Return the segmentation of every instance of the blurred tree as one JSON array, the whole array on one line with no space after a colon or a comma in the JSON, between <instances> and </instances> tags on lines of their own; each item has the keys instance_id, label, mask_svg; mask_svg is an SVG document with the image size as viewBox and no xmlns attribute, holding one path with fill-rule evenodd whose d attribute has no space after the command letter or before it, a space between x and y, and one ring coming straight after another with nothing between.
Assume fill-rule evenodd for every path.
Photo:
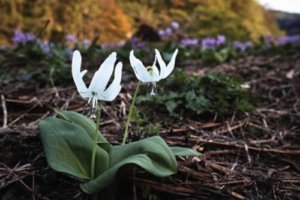
<instances>
[{"instance_id":1,"label":"blurred tree","mask_svg":"<svg viewBox=\"0 0 300 200\"><path fill-rule=\"evenodd\" d=\"M0 17L5 21L1 25L1 30L0 34L8 39L12 36L13 31L16 29L21 29L27 32L32 32L43 38L50 38L53 40L64 40L67 34L73 34L80 40L87 38L91 39L98 38L102 42L116 42L127 37L132 32L130 18L126 16L122 10L114 0L84 0L86 1L77 0L0 0Z\"/></svg>"},{"instance_id":2,"label":"blurred tree","mask_svg":"<svg viewBox=\"0 0 300 200\"><path fill-rule=\"evenodd\" d=\"M149 1L143 0L118 0L125 13L130 16L136 24L143 23L150 24L156 28L160 28L168 26L173 21L177 21L182 25L181 28L183 31L188 33L188 36L195 37L203 37L211 35L223 34L232 39L252 39L256 41L263 35L272 34L283 34L278 28L275 19L254 0L170 0L153 0Z\"/></svg>"},{"instance_id":3,"label":"blurred tree","mask_svg":"<svg viewBox=\"0 0 300 200\"><path fill-rule=\"evenodd\" d=\"M128 18L118 6L115 1L109 0L85 0L87 1L75 0L71 1L66 0L64 1L59 1L62 3L57 3L53 8L53 22L54 20L52 31L53 29L53 34L52 38L60 38L59 35L63 33L64 36L69 33L75 35L82 40L87 38L90 39L99 38L100 42L115 42L125 38L131 31L131 24Z\"/></svg>"},{"instance_id":4,"label":"blurred tree","mask_svg":"<svg viewBox=\"0 0 300 200\"><path fill-rule=\"evenodd\" d=\"M43 38L51 38L55 40L64 40L67 34L72 34L81 40L87 38L91 39L95 38L99 38L100 42L115 42L129 37L135 32L132 27L137 28L142 24L145 24L155 29L165 28L169 26L172 21L177 21L181 25L180 30L191 37L203 37L211 35L223 34L232 39L249 39L258 40L260 36L272 34L281 34L276 24L274 17L266 11L254 0L144 0L87 0L83 1L79 0L0 0L0 17L3 21L0 25L0 43L2 38L10 39L15 28L30 32L33 32Z\"/></svg>"}]
</instances>

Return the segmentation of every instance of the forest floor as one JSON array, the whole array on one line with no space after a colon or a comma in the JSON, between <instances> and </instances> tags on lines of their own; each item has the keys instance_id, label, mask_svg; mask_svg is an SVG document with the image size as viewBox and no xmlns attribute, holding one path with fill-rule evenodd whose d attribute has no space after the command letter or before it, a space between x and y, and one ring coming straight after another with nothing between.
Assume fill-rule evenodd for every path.
<instances>
[{"instance_id":1,"label":"forest floor","mask_svg":"<svg viewBox=\"0 0 300 200\"><path fill-rule=\"evenodd\" d=\"M197 76L209 72L219 72L227 74L237 74L245 81L252 93L258 96L259 100L254 111L237 116L233 115L221 118L216 116L204 120L188 117L177 123L172 123L158 132L169 145L190 147L203 153L203 157L193 158L178 157L178 174L165 178L156 178L138 169L124 177L120 182L117 199L190 199L219 199L235 199L239 200L250 199L277 199L300 199L300 53L294 53L289 55L256 55L250 56L218 65L205 65L199 60L191 60L179 63L176 65ZM16 79L2 84L0 89L1 99L1 107L0 122L7 120L7 127L0 128L0 199L5 200L41 199L45 200L68 199L90 199L79 188L79 182L64 174L53 171L47 164L37 125L40 120L48 116L54 115L53 108L61 108L74 111L85 112L87 103L81 99L73 83L53 87L39 84L33 79L22 81ZM104 106L104 118L101 124L101 131L107 139L115 144L121 141L126 117L121 113L129 108L129 104L135 85L135 80L123 87L120 97L114 102ZM152 111L155 121L165 120L166 114ZM138 137L131 132L130 139ZM7 72L14 71L12 67L7 68ZM7 116L1 111L7 109Z\"/></svg>"}]
</instances>

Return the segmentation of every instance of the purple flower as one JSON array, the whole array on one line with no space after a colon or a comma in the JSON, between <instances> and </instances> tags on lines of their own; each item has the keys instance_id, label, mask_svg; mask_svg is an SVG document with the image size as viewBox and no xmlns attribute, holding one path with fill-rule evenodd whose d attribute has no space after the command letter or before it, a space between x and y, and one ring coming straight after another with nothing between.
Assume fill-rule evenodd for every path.
<instances>
[{"instance_id":1,"label":"purple flower","mask_svg":"<svg viewBox=\"0 0 300 200\"><path fill-rule=\"evenodd\" d=\"M131 45L135 48L143 48L145 45L145 43L138 40L138 38L134 37L132 37L131 40Z\"/></svg>"},{"instance_id":2,"label":"purple flower","mask_svg":"<svg viewBox=\"0 0 300 200\"><path fill-rule=\"evenodd\" d=\"M126 42L125 40L123 40L119 41L116 45L117 47L121 47L125 46Z\"/></svg>"},{"instance_id":3,"label":"purple flower","mask_svg":"<svg viewBox=\"0 0 300 200\"><path fill-rule=\"evenodd\" d=\"M288 36L285 36L276 38L277 41L279 45L295 44L300 43L300 35L292 35Z\"/></svg>"},{"instance_id":4,"label":"purple flower","mask_svg":"<svg viewBox=\"0 0 300 200\"><path fill-rule=\"evenodd\" d=\"M180 42L181 45L184 46L195 46L199 45L199 43L198 39L184 38L186 39L182 39Z\"/></svg>"},{"instance_id":5,"label":"purple flower","mask_svg":"<svg viewBox=\"0 0 300 200\"><path fill-rule=\"evenodd\" d=\"M28 42L36 41L39 39L32 33L25 33L19 30L15 30L14 35L12 39L12 41L15 45L24 44Z\"/></svg>"},{"instance_id":6,"label":"purple flower","mask_svg":"<svg viewBox=\"0 0 300 200\"><path fill-rule=\"evenodd\" d=\"M82 42L83 45L89 46L91 44L91 40L87 39L84 39Z\"/></svg>"},{"instance_id":7,"label":"purple flower","mask_svg":"<svg viewBox=\"0 0 300 200\"><path fill-rule=\"evenodd\" d=\"M226 37L223 35L218 35L216 41L216 45L219 46L224 45L226 42Z\"/></svg>"},{"instance_id":8,"label":"purple flower","mask_svg":"<svg viewBox=\"0 0 300 200\"><path fill-rule=\"evenodd\" d=\"M165 33L165 31L163 30L159 30L158 33L160 37L164 37Z\"/></svg>"},{"instance_id":9,"label":"purple flower","mask_svg":"<svg viewBox=\"0 0 300 200\"><path fill-rule=\"evenodd\" d=\"M175 21L174 20L171 24L171 28L175 30L179 29L180 25Z\"/></svg>"},{"instance_id":10,"label":"purple flower","mask_svg":"<svg viewBox=\"0 0 300 200\"><path fill-rule=\"evenodd\" d=\"M203 49L211 49L216 47L216 40L214 38L208 37L209 38L205 38L201 41L201 45Z\"/></svg>"},{"instance_id":11,"label":"purple flower","mask_svg":"<svg viewBox=\"0 0 300 200\"><path fill-rule=\"evenodd\" d=\"M299 43L300 41L300 35L292 35L294 36L290 36L290 39L291 43Z\"/></svg>"},{"instance_id":12,"label":"purple flower","mask_svg":"<svg viewBox=\"0 0 300 200\"><path fill-rule=\"evenodd\" d=\"M75 35L71 34L67 34L65 38L67 42L72 43L77 43L78 40L77 39Z\"/></svg>"},{"instance_id":13,"label":"purple flower","mask_svg":"<svg viewBox=\"0 0 300 200\"><path fill-rule=\"evenodd\" d=\"M171 28L169 28L165 29L164 33L165 31L165 36L171 36L173 32Z\"/></svg>"},{"instance_id":14,"label":"purple flower","mask_svg":"<svg viewBox=\"0 0 300 200\"><path fill-rule=\"evenodd\" d=\"M44 43L40 42L39 44L40 48L41 48L43 53L48 56L51 56L52 54L51 48L49 42L47 41L43 42Z\"/></svg>"},{"instance_id":15,"label":"purple flower","mask_svg":"<svg viewBox=\"0 0 300 200\"><path fill-rule=\"evenodd\" d=\"M272 46L274 42L273 39L274 38L270 35L268 35L264 37L264 42L267 48Z\"/></svg>"},{"instance_id":16,"label":"purple flower","mask_svg":"<svg viewBox=\"0 0 300 200\"><path fill-rule=\"evenodd\" d=\"M32 33L27 33L26 35L25 33L26 40L29 41L33 41L37 39L37 37Z\"/></svg>"},{"instance_id":17,"label":"purple flower","mask_svg":"<svg viewBox=\"0 0 300 200\"><path fill-rule=\"evenodd\" d=\"M16 30L15 29L14 35L12 39L13 43L17 45L18 44L23 44L26 39L25 35L22 31Z\"/></svg>"},{"instance_id":18,"label":"purple flower","mask_svg":"<svg viewBox=\"0 0 300 200\"><path fill-rule=\"evenodd\" d=\"M246 50L246 46L242 43L239 41L235 41L233 44L233 48L241 52L244 52Z\"/></svg>"},{"instance_id":19,"label":"purple flower","mask_svg":"<svg viewBox=\"0 0 300 200\"><path fill-rule=\"evenodd\" d=\"M277 41L279 45L284 45L288 44L287 38L285 37L277 37L276 40Z\"/></svg>"}]
</instances>

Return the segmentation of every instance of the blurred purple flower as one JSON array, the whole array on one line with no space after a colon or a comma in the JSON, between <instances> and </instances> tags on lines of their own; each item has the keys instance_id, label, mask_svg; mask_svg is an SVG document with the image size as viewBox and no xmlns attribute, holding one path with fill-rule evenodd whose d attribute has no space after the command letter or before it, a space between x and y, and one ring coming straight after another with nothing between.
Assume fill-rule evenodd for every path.
<instances>
[{"instance_id":1,"label":"blurred purple flower","mask_svg":"<svg viewBox=\"0 0 300 200\"><path fill-rule=\"evenodd\" d=\"M117 47L121 47L125 46L126 42L125 40L123 40L119 41L116 45Z\"/></svg>"},{"instance_id":2,"label":"blurred purple flower","mask_svg":"<svg viewBox=\"0 0 300 200\"><path fill-rule=\"evenodd\" d=\"M276 40L279 45L284 45L288 44L287 38L285 37L277 37Z\"/></svg>"},{"instance_id":3,"label":"blurred purple flower","mask_svg":"<svg viewBox=\"0 0 300 200\"><path fill-rule=\"evenodd\" d=\"M23 44L26 39L25 35L22 31L16 30L15 29L14 35L12 39L13 43L16 44Z\"/></svg>"},{"instance_id":4,"label":"blurred purple flower","mask_svg":"<svg viewBox=\"0 0 300 200\"><path fill-rule=\"evenodd\" d=\"M174 21L171 23L171 28L175 30L179 29L180 25L179 26L178 22Z\"/></svg>"},{"instance_id":5,"label":"blurred purple flower","mask_svg":"<svg viewBox=\"0 0 300 200\"><path fill-rule=\"evenodd\" d=\"M273 37L271 35L267 35L264 37L264 41L263 41L267 48L271 47L272 46L274 41L273 42Z\"/></svg>"},{"instance_id":6,"label":"blurred purple flower","mask_svg":"<svg viewBox=\"0 0 300 200\"><path fill-rule=\"evenodd\" d=\"M87 39L84 39L82 42L83 45L89 46L91 44L91 40Z\"/></svg>"},{"instance_id":7,"label":"blurred purple flower","mask_svg":"<svg viewBox=\"0 0 300 200\"><path fill-rule=\"evenodd\" d=\"M51 47L49 46L51 46L48 41L43 41L45 42L41 42L39 43L41 50L42 48L42 51L45 55L50 56L52 55Z\"/></svg>"},{"instance_id":8,"label":"blurred purple flower","mask_svg":"<svg viewBox=\"0 0 300 200\"><path fill-rule=\"evenodd\" d=\"M160 37L164 37L165 33L165 31L163 30L159 30L158 33Z\"/></svg>"},{"instance_id":9,"label":"blurred purple flower","mask_svg":"<svg viewBox=\"0 0 300 200\"><path fill-rule=\"evenodd\" d=\"M290 36L285 36L276 38L276 42L277 41L279 45L283 45L294 44L300 43L300 35L288 35Z\"/></svg>"},{"instance_id":10,"label":"blurred purple flower","mask_svg":"<svg viewBox=\"0 0 300 200\"><path fill-rule=\"evenodd\" d=\"M195 46L199 45L199 43L198 39L184 38L186 39L182 39L180 42L181 45L186 47L187 46Z\"/></svg>"},{"instance_id":11,"label":"blurred purple flower","mask_svg":"<svg viewBox=\"0 0 300 200\"><path fill-rule=\"evenodd\" d=\"M300 41L300 35L292 35L294 36L290 36L290 39L291 43L299 43Z\"/></svg>"},{"instance_id":12,"label":"blurred purple flower","mask_svg":"<svg viewBox=\"0 0 300 200\"><path fill-rule=\"evenodd\" d=\"M77 43L78 40L77 39L75 35L71 34L67 34L65 38L67 42L72 43Z\"/></svg>"},{"instance_id":13,"label":"blurred purple flower","mask_svg":"<svg viewBox=\"0 0 300 200\"><path fill-rule=\"evenodd\" d=\"M216 47L216 40L214 38L208 37L209 38L205 38L201 41L201 45L203 49L211 49Z\"/></svg>"},{"instance_id":14,"label":"blurred purple flower","mask_svg":"<svg viewBox=\"0 0 300 200\"><path fill-rule=\"evenodd\" d=\"M135 48L143 48L145 45L145 43L138 40L138 38L134 37L132 37L131 40L131 45Z\"/></svg>"},{"instance_id":15,"label":"blurred purple flower","mask_svg":"<svg viewBox=\"0 0 300 200\"><path fill-rule=\"evenodd\" d=\"M29 41L33 41L37 39L37 37L32 33L28 33L26 34L25 35L25 36L28 42Z\"/></svg>"},{"instance_id":16,"label":"blurred purple flower","mask_svg":"<svg viewBox=\"0 0 300 200\"><path fill-rule=\"evenodd\" d=\"M24 44L28 42L36 41L39 39L32 33L25 33L19 30L15 30L14 35L12 39L12 41L15 45Z\"/></svg>"},{"instance_id":17,"label":"blurred purple flower","mask_svg":"<svg viewBox=\"0 0 300 200\"><path fill-rule=\"evenodd\" d=\"M239 41L235 41L233 44L233 48L241 52L244 52L246 50L246 46L242 43Z\"/></svg>"},{"instance_id":18,"label":"blurred purple flower","mask_svg":"<svg viewBox=\"0 0 300 200\"><path fill-rule=\"evenodd\" d=\"M223 35L218 35L216 41L216 45L219 46L224 45L226 42L226 37Z\"/></svg>"},{"instance_id":19,"label":"blurred purple flower","mask_svg":"<svg viewBox=\"0 0 300 200\"><path fill-rule=\"evenodd\" d=\"M165 31L165 36L171 36L173 32L171 28L169 28L165 29L164 33Z\"/></svg>"}]
</instances>

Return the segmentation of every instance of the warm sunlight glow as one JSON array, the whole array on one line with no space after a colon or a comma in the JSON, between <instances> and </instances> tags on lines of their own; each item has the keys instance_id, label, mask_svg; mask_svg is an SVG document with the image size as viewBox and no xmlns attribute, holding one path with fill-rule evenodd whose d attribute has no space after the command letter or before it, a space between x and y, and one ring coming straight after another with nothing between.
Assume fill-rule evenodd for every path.
<instances>
[{"instance_id":1,"label":"warm sunlight glow","mask_svg":"<svg viewBox=\"0 0 300 200\"><path fill-rule=\"evenodd\" d=\"M294 13L300 13L300 0L258 0L258 2L259 2L266 7L272 9L277 10Z\"/></svg>"}]
</instances>

